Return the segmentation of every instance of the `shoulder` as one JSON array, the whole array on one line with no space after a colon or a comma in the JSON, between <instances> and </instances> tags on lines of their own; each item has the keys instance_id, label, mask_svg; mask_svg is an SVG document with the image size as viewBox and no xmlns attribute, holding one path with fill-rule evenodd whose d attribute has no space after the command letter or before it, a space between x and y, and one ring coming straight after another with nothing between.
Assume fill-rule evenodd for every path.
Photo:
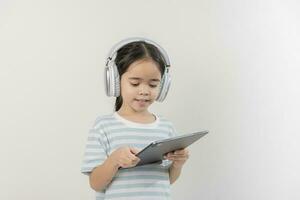
<instances>
[{"instance_id":1,"label":"shoulder","mask_svg":"<svg viewBox=\"0 0 300 200\"><path fill-rule=\"evenodd\" d=\"M162 115L155 115L160 119L158 120L162 123L169 124L173 124L171 121L164 116Z\"/></svg>"},{"instance_id":2,"label":"shoulder","mask_svg":"<svg viewBox=\"0 0 300 200\"><path fill-rule=\"evenodd\" d=\"M99 129L104 127L102 126L106 126L106 125L113 122L114 120L115 122L115 117L114 119L113 114L107 114L105 115L98 115L94 121L93 126L92 124L92 129Z\"/></svg>"},{"instance_id":3,"label":"shoulder","mask_svg":"<svg viewBox=\"0 0 300 200\"><path fill-rule=\"evenodd\" d=\"M173 122L168 119L165 117L161 115L155 115L159 118L161 125L162 126L168 129L170 133L170 137L176 136L177 135L177 131L175 127L174 126Z\"/></svg>"}]
</instances>

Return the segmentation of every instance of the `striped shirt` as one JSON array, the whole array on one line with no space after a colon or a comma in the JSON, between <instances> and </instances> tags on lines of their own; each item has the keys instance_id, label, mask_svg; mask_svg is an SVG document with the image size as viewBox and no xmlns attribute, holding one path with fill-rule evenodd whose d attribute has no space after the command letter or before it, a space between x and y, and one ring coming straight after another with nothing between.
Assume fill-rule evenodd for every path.
<instances>
[{"instance_id":1,"label":"striped shirt","mask_svg":"<svg viewBox=\"0 0 300 200\"><path fill-rule=\"evenodd\" d=\"M133 122L125 119L116 112L112 114L98 117L89 132L88 139L81 168L81 172L84 174L89 175L92 170L99 165L101 165L112 152L121 147L126 146L142 149L147 146L150 142L175 136L176 132L171 122L160 116L156 116L156 120L152 123L144 124ZM164 162L161 164L152 164L134 167L135 168L121 169L116 173L111 182L102 192L96 192L96 200L166 200L170 200L171 198L170 192L169 169L171 162Z\"/></svg>"}]
</instances>

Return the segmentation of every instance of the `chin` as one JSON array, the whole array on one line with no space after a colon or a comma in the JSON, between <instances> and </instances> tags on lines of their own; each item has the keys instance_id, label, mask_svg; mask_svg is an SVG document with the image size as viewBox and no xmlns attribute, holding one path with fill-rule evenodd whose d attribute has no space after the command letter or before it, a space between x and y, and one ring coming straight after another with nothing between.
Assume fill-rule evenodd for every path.
<instances>
[{"instance_id":1,"label":"chin","mask_svg":"<svg viewBox=\"0 0 300 200\"><path fill-rule=\"evenodd\" d=\"M146 108L133 108L133 110L135 110L137 112L143 112L148 110L148 107L144 107Z\"/></svg>"},{"instance_id":2,"label":"chin","mask_svg":"<svg viewBox=\"0 0 300 200\"><path fill-rule=\"evenodd\" d=\"M140 107L132 106L132 109L137 112L143 112L148 110L149 106L144 107Z\"/></svg>"}]
</instances>

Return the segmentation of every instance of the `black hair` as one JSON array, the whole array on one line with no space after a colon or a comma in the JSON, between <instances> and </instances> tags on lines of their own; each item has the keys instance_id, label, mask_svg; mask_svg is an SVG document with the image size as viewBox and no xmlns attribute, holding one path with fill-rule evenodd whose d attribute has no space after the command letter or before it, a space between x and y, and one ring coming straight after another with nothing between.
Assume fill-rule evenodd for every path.
<instances>
[{"instance_id":1,"label":"black hair","mask_svg":"<svg viewBox=\"0 0 300 200\"><path fill-rule=\"evenodd\" d=\"M163 55L157 47L151 44L144 41L135 41L137 42L132 42L125 45L118 50L117 53L115 60L115 63L118 69L120 80L120 84L121 82L121 77L127 70L132 63L139 60L145 59L149 59L153 60L156 64L158 64L160 72L161 72L161 76L163 75L165 68L166 62ZM121 94L120 96L116 98L115 107L115 111L117 111L121 108L123 101Z\"/></svg>"}]
</instances>

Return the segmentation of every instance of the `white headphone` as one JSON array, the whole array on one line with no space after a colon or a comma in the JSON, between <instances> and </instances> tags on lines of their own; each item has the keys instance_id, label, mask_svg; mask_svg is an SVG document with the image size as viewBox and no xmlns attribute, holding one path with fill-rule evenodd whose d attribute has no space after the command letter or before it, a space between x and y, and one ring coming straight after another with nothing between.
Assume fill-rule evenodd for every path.
<instances>
[{"instance_id":1,"label":"white headphone","mask_svg":"<svg viewBox=\"0 0 300 200\"><path fill-rule=\"evenodd\" d=\"M120 77L117 66L116 67L115 61L116 55L118 50L125 45L130 43L132 42L143 41L147 43L151 44L158 48L160 52L164 58L165 66L165 68L160 85L160 90L157 98L156 101L162 102L166 97L170 87L171 81L170 75L169 74L169 70L170 64L168 56L164 49L159 45L153 41L145 38L135 37L133 38L129 38L121 41L114 46L110 51L107 58L106 65L104 72L105 89L106 91L107 96L119 97L120 95Z\"/></svg>"}]
</instances>

